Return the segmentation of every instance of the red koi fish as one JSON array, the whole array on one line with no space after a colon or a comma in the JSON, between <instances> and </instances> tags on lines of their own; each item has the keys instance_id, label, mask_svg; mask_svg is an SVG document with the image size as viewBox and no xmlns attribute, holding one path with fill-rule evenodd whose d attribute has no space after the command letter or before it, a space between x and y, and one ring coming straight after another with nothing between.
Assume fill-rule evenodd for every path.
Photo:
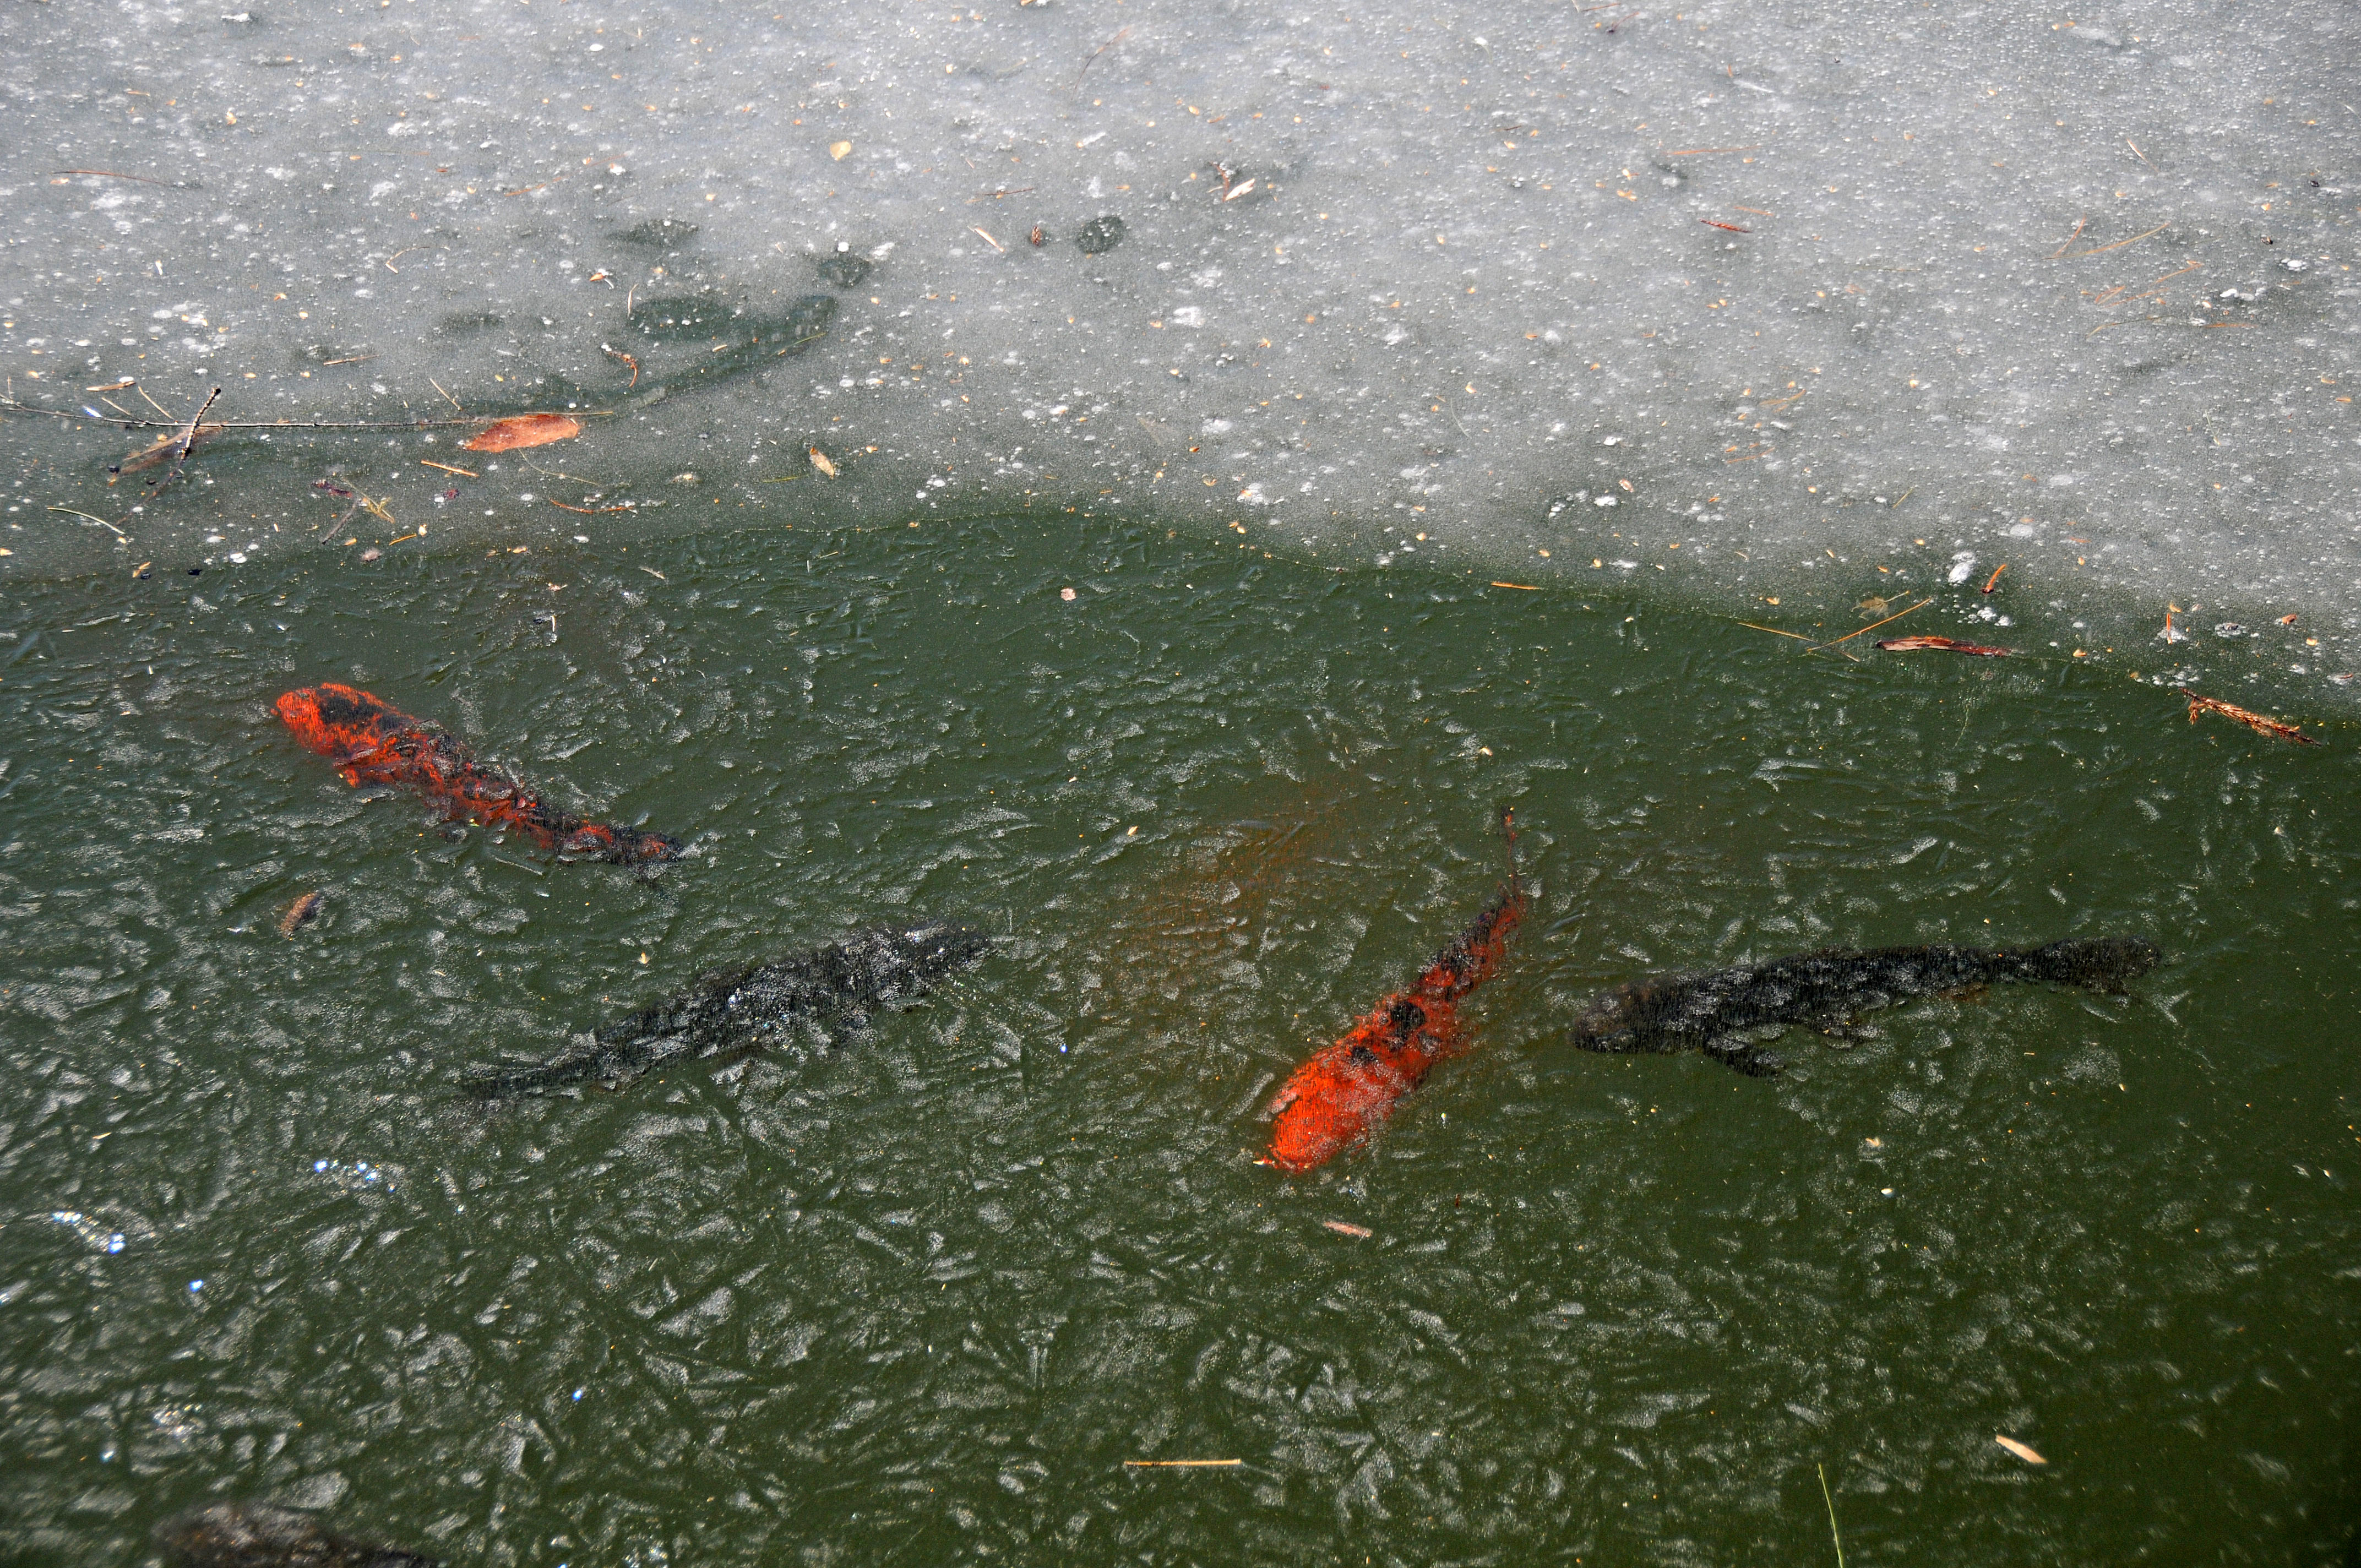
<instances>
[{"instance_id":1,"label":"red koi fish","mask_svg":"<svg viewBox=\"0 0 2361 1568\"><path fill-rule=\"evenodd\" d=\"M466 745L443 730L390 707L373 695L343 685L325 684L284 693L276 701L277 713L306 747L331 759L348 784L395 784L412 788L452 812L482 825L513 828L549 848L581 857L626 864L674 859L682 851L680 842L660 833L580 819L554 806L518 783L479 763Z\"/></svg>"},{"instance_id":2,"label":"red koi fish","mask_svg":"<svg viewBox=\"0 0 2361 1568\"><path fill-rule=\"evenodd\" d=\"M1435 958L1410 988L1387 997L1348 1034L1313 1057L1290 1078L1269 1105L1276 1117L1268 1156L1261 1163L1294 1173L1313 1169L1379 1125L1398 1100L1417 1087L1436 1062L1462 1048L1464 1042L1457 1015L1458 1003L1494 971L1504 953L1508 937L1528 907L1515 858L1512 812L1504 808L1499 820L1508 843L1509 878L1473 922Z\"/></svg>"}]
</instances>

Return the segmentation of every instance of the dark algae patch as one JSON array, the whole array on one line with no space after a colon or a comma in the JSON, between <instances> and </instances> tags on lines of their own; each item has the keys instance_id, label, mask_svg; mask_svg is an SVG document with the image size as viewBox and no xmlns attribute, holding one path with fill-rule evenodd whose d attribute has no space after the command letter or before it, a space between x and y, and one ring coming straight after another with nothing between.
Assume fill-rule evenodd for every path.
<instances>
[{"instance_id":1,"label":"dark algae patch","mask_svg":"<svg viewBox=\"0 0 2361 1568\"><path fill-rule=\"evenodd\" d=\"M721 291L708 288L638 301L631 321L641 345L636 356L647 378L677 385L761 369L785 356L800 355L829 334L840 307L834 295L815 293L796 297L782 308L756 309Z\"/></svg>"},{"instance_id":2,"label":"dark algae patch","mask_svg":"<svg viewBox=\"0 0 2361 1568\"><path fill-rule=\"evenodd\" d=\"M836 288L848 291L859 287L870 274L873 264L868 258L853 251L849 244L840 242L835 251L818 260L816 270L822 280Z\"/></svg>"},{"instance_id":3,"label":"dark algae patch","mask_svg":"<svg viewBox=\"0 0 2361 1568\"><path fill-rule=\"evenodd\" d=\"M441 1568L438 1560L400 1548L349 1538L330 1530L313 1514L267 1504L224 1501L178 1515L157 1528L154 1538L171 1568Z\"/></svg>"},{"instance_id":4,"label":"dark algae patch","mask_svg":"<svg viewBox=\"0 0 2361 1568\"><path fill-rule=\"evenodd\" d=\"M1084 255L1099 255L1112 250L1126 238L1127 231L1124 219L1111 214L1102 214L1085 223L1077 235L1077 244Z\"/></svg>"},{"instance_id":5,"label":"dark algae patch","mask_svg":"<svg viewBox=\"0 0 2361 1568\"><path fill-rule=\"evenodd\" d=\"M685 245L699 232L699 225L669 217L647 220L615 233L613 236L619 242L654 250L664 251L675 250Z\"/></svg>"},{"instance_id":6,"label":"dark algae patch","mask_svg":"<svg viewBox=\"0 0 2361 1568\"><path fill-rule=\"evenodd\" d=\"M814 294L800 297L791 305L786 314L784 331L776 334L774 340L783 342L792 350L800 350L828 334L838 311L838 302L829 295Z\"/></svg>"}]
</instances>

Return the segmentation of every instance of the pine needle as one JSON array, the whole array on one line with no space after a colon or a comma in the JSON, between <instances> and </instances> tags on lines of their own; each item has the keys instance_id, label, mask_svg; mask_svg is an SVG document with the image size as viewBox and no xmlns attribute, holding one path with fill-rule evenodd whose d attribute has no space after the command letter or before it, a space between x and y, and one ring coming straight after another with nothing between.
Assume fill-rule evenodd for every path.
<instances>
[{"instance_id":1,"label":"pine needle","mask_svg":"<svg viewBox=\"0 0 2361 1568\"><path fill-rule=\"evenodd\" d=\"M1837 1560L1837 1568L1843 1568L1844 1562L1832 1498L1825 1475L1825 1464L1817 1465L1820 1482L1828 1516Z\"/></svg>"}]
</instances>

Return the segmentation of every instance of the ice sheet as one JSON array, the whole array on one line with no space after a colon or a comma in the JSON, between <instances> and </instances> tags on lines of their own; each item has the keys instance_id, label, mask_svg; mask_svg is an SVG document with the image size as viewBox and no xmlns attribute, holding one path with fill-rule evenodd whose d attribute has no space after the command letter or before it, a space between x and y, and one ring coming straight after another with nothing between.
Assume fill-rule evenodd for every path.
<instances>
[{"instance_id":1,"label":"ice sheet","mask_svg":"<svg viewBox=\"0 0 2361 1568\"><path fill-rule=\"evenodd\" d=\"M477 466L450 450L467 432L216 437L181 494L137 511L104 464L148 438L11 421L10 570L305 545L327 521L308 484L332 464L435 541L799 521L877 522L1064 506L1150 515L1331 562L1548 583L1618 578L1714 607L1850 608L1872 573L1899 591L2009 564L1995 611L2048 639L2148 654L2169 603L2215 662L2302 686L2349 670L2361 431L2354 417L2355 14L2323 3L2223 16L2202 8L1551 6L1510 10L1143 4L826 6L772 15L718 5L420 5L12 11L0 325L14 395L72 410L127 375L179 417L221 384L217 419L445 419L537 408L613 410L578 444ZM2301 615L2265 653L2213 635ZM1121 242L1091 255L1077 241L1103 215L1122 220ZM811 335L813 295L838 302L824 335Z\"/></svg>"}]
</instances>

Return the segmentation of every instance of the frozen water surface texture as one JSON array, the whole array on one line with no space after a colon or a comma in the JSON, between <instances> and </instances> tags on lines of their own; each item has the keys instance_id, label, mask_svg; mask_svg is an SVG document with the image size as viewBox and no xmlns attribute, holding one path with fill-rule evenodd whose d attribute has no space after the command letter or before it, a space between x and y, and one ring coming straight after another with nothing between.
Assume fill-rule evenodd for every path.
<instances>
[{"instance_id":1,"label":"frozen water surface texture","mask_svg":"<svg viewBox=\"0 0 2361 1568\"><path fill-rule=\"evenodd\" d=\"M98 554L225 558L313 538L317 468L345 466L401 526L329 531L334 549L598 530L930 517L1066 506L1154 516L1327 561L1557 581L1620 576L1722 608L1779 595L1850 603L1872 566L1901 589L2008 562L2011 620L2092 653L2153 643L2169 603L2208 626L2304 612L2310 642L2202 652L2299 687L2349 670L2361 428L2355 416L2356 13L2337 4L2052 12L1956 5L1444 8L1132 4L653 8L594 4L400 4L334 7L21 6L9 13L1 340L16 395L53 407L184 417L219 383L218 418L398 420L567 408L601 414L563 460L433 468L466 430L308 437L228 431L203 444L180 494L145 505L103 472L132 438L12 422L11 571L67 570Z\"/></svg>"},{"instance_id":2,"label":"frozen water surface texture","mask_svg":"<svg viewBox=\"0 0 2361 1568\"><path fill-rule=\"evenodd\" d=\"M1322 567L1154 525L1057 516L950 528L753 532L378 568L269 559L240 571L26 585L16 608L51 633L0 674L0 1067L16 1091L0 1115L0 1560L136 1568L159 1521L224 1498L324 1508L335 1533L402 1544L450 1563L1820 1563L1825 1465L1851 1563L2335 1563L2352 1540L2356 1335L2354 725L2311 748L2183 716L2174 693L2035 661L1813 657L1715 617ZM1724 971L1817 948L2116 939L2164 953L2123 995L2029 983L1863 1009L1849 1036L1784 1035L1771 1080L1693 1056L1596 1056L1576 1044L1590 1000L1648 975ZM993 950L897 1009L808 1015L751 1055L659 1061L624 1086L479 1102L467 1081L697 991L697 978L929 914L989 929ZM1500 802L1515 804L1532 906L1443 1061L1366 1144L1295 1179L1259 1166L1278 1089L1464 928L1499 881ZM465 829L404 790L352 788L270 711L293 671L332 669L450 727L585 816L661 820L694 846L660 872L555 856L512 828ZM325 888L324 911L284 935L285 910ZM1221 1469L1126 1469L1132 1459L1240 1461Z\"/></svg>"},{"instance_id":3,"label":"frozen water surface texture","mask_svg":"<svg viewBox=\"0 0 2361 1568\"><path fill-rule=\"evenodd\" d=\"M1943 1564L2350 1562L2361 1381L2353 975L2361 968L2354 576L2356 13L2348 8L1255 7L1081 0L766 9L560 3L75 6L0 6L1 368L0 632L0 1562L148 1568L157 1526L218 1506L459 1564L1822 1563ZM1763 1042L1788 1064L1766 1081L1695 1057L1580 1051L1585 1008L1650 975L1752 973L1813 950L2121 940L2163 955L2121 995L2032 984L1929 997ZM1500 805L1516 808L1532 907L1465 1018L1471 1045L1314 1176L1259 1168L1274 1091L1426 961L1492 892ZM809 1007L762 1046L490 1104L466 1090L736 971L931 917L989 934L990 953L888 1006ZM594 863L307 751L272 703L329 682L375 693L572 817L679 837L677 861Z\"/></svg>"}]
</instances>

